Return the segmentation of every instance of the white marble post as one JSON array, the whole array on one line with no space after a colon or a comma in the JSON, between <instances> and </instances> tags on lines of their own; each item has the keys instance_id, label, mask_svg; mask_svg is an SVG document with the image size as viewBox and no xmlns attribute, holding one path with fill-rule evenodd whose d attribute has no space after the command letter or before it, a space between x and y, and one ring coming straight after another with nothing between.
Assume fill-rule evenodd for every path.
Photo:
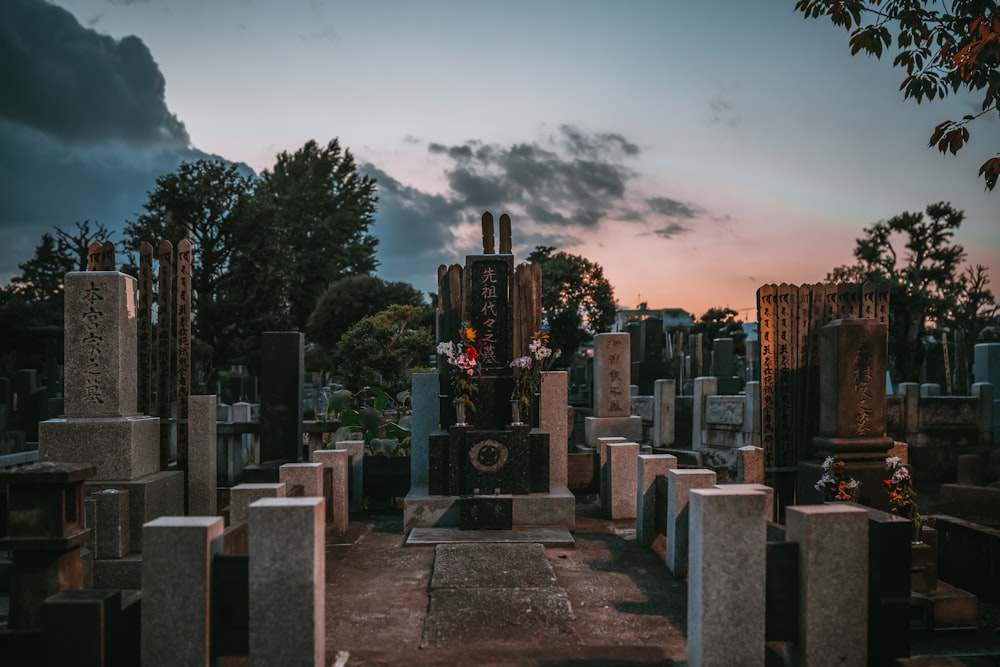
<instances>
[{"instance_id":1,"label":"white marble post","mask_svg":"<svg viewBox=\"0 0 1000 667\"><path fill-rule=\"evenodd\" d=\"M766 531L764 516L765 497L762 493L736 485L706 489L692 489L689 496L689 558L687 612L687 664L693 667L705 665L765 665L765 629Z\"/></svg>"},{"instance_id":2,"label":"white marble post","mask_svg":"<svg viewBox=\"0 0 1000 667\"><path fill-rule=\"evenodd\" d=\"M637 479L637 528L636 539L642 546L651 546L657 534L657 528L655 524L656 484L656 477L661 476L666 477L669 470L677 468L677 458L672 455L662 455L640 454L638 458Z\"/></svg>"},{"instance_id":3,"label":"white marble post","mask_svg":"<svg viewBox=\"0 0 1000 667\"><path fill-rule=\"evenodd\" d=\"M252 665L264 667L281 667L296 665L325 666L325 599L326 595L325 558L325 500L320 497L297 498L269 498L258 500L250 506L249 557L249 660Z\"/></svg>"}]
</instances>

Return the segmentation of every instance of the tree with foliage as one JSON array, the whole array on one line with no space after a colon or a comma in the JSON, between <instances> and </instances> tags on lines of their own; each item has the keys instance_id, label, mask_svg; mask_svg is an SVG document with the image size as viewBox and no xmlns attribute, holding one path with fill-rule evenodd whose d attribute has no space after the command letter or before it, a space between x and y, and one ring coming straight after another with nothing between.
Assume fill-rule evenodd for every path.
<instances>
[{"instance_id":1,"label":"tree with foliage","mask_svg":"<svg viewBox=\"0 0 1000 667\"><path fill-rule=\"evenodd\" d=\"M362 318L343 335L336 348L337 367L335 371L342 384L354 391L369 386L377 386L390 395L395 395L410 388L410 375L414 368L418 368L426 363L433 351L433 336L430 328L418 326L423 310L420 306L395 304L375 314Z\"/></svg>"},{"instance_id":2,"label":"tree with foliage","mask_svg":"<svg viewBox=\"0 0 1000 667\"><path fill-rule=\"evenodd\" d=\"M593 339L594 334L610 331L615 319L616 309L612 285L605 278L601 266L582 257L564 252L554 252L556 248L549 246L537 246L526 259L529 263L542 265L542 315L552 329L550 347L564 352L556 364L564 367L572 363L575 353L579 348Z\"/></svg>"},{"instance_id":3,"label":"tree with foliage","mask_svg":"<svg viewBox=\"0 0 1000 667\"><path fill-rule=\"evenodd\" d=\"M375 255L378 240L367 232L373 223L377 200L375 180L359 173L350 150L342 150L336 138L323 147L311 140L293 154L280 152L273 168L263 172L254 200L256 223L266 229L271 238L266 247L278 255L269 258L268 267L271 272L280 270L288 291L286 296L291 322L286 322L285 327L305 331L308 319L329 282L345 276L371 273L377 266ZM261 267L250 264L248 278Z\"/></svg>"},{"instance_id":4,"label":"tree with foliage","mask_svg":"<svg viewBox=\"0 0 1000 667\"><path fill-rule=\"evenodd\" d=\"M891 51L894 33L896 45L893 65L907 70L900 87L905 97L919 102L941 98L960 91L982 97L980 110L957 121L948 119L938 124L930 135L929 146L936 146L940 152L956 153L970 140L969 123L983 116L1000 117L1000 14L996 0L956 0L938 3L925 0L797 0L794 9L809 18L828 17L835 24L851 32L850 43L852 56L862 51L880 59L884 51ZM1000 153L980 166L979 175L984 176L987 190L993 190L1000 175Z\"/></svg>"},{"instance_id":5,"label":"tree with foliage","mask_svg":"<svg viewBox=\"0 0 1000 667\"><path fill-rule=\"evenodd\" d=\"M310 340L329 350L333 350L345 332L354 324L364 317L375 314L393 304L425 306L423 294L411 285L404 282L389 282L371 274L347 275L330 283L320 297L313 312L308 319L306 332Z\"/></svg>"},{"instance_id":6,"label":"tree with foliage","mask_svg":"<svg viewBox=\"0 0 1000 667\"><path fill-rule=\"evenodd\" d=\"M987 312L997 312L993 297L987 288L988 280L985 269L979 265L963 274L959 271L966 254L962 246L954 243L954 234L964 219L964 213L943 202L927 206L924 213L904 212L886 221L880 221L864 229L865 237L857 239L854 254L857 264L838 267L828 274L827 280L857 282L887 280L890 290L889 321L889 351L890 367L897 381L919 381L926 337L930 331L962 328L973 341L980 333L972 327L981 326ZM904 254L894 244L903 241Z\"/></svg>"},{"instance_id":7,"label":"tree with foliage","mask_svg":"<svg viewBox=\"0 0 1000 667\"><path fill-rule=\"evenodd\" d=\"M86 270L89 246L93 241L109 241L111 236L102 223L96 222L92 228L89 220L74 222L75 230L67 231L55 226L54 233L44 233L33 257L20 265L21 275L13 277L9 285L0 287L0 348L8 351L3 363L7 372L23 367L40 367L43 351L37 347L36 334L41 331L51 333L62 329L64 308L64 279L66 272ZM23 351L19 359L13 358L19 350Z\"/></svg>"},{"instance_id":8,"label":"tree with foliage","mask_svg":"<svg viewBox=\"0 0 1000 667\"><path fill-rule=\"evenodd\" d=\"M219 160L198 160L180 164L176 171L159 177L143 208L145 212L125 224L125 233L130 249L136 253L142 241L151 243L155 253L161 240L169 240L175 248L182 239L188 239L194 246L192 273L192 334L211 347L217 359L227 359L229 355L228 345L231 335L230 318L235 316L224 299L224 286L233 257L242 243L240 236L248 200L254 188L254 178L240 173L238 166Z\"/></svg>"},{"instance_id":9,"label":"tree with foliage","mask_svg":"<svg viewBox=\"0 0 1000 667\"><path fill-rule=\"evenodd\" d=\"M738 350L746 338L746 333L743 328L743 322L738 317L738 311L728 307L712 307L701 316L691 329L692 334L701 333L708 343L718 338L732 338Z\"/></svg>"}]
</instances>

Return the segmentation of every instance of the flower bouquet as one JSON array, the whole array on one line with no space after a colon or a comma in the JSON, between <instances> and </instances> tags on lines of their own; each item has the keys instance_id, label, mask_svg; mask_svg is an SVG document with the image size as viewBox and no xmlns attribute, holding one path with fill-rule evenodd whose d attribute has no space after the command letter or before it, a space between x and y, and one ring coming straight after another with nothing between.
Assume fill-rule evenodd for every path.
<instances>
[{"instance_id":1,"label":"flower bouquet","mask_svg":"<svg viewBox=\"0 0 1000 667\"><path fill-rule=\"evenodd\" d=\"M447 341L440 342L437 347L437 354L445 358L447 362L451 367L449 374L452 387L452 399L456 409L456 420L459 425L464 425L466 410L475 411L474 395L479 391L476 382L476 376L479 372L480 367L477 361L478 353L476 346L476 331L464 321L459 328L459 342Z\"/></svg>"},{"instance_id":2,"label":"flower bouquet","mask_svg":"<svg viewBox=\"0 0 1000 667\"><path fill-rule=\"evenodd\" d=\"M860 482L844 475L845 465L843 461L837 461L832 457L827 457L822 464L823 474L815 485L816 490L821 491L824 495L824 501L850 501L857 502L860 491Z\"/></svg>"},{"instance_id":3,"label":"flower bouquet","mask_svg":"<svg viewBox=\"0 0 1000 667\"><path fill-rule=\"evenodd\" d=\"M514 423L521 423L522 417L530 414L532 399L540 384L541 372L551 366L552 362L560 356L561 350L553 351L548 345L550 338L550 327L544 323L540 331L535 332L529 345L529 354L515 359L508 365L513 369L514 377L514 385L511 397L514 413Z\"/></svg>"},{"instance_id":4,"label":"flower bouquet","mask_svg":"<svg viewBox=\"0 0 1000 667\"><path fill-rule=\"evenodd\" d=\"M886 469L889 473L890 477L881 481L887 490L892 513L905 517L913 521L914 541L919 541L920 532L922 521L915 502L916 493L912 487L912 479L909 469L904 465L899 457L892 456L886 458Z\"/></svg>"}]
</instances>

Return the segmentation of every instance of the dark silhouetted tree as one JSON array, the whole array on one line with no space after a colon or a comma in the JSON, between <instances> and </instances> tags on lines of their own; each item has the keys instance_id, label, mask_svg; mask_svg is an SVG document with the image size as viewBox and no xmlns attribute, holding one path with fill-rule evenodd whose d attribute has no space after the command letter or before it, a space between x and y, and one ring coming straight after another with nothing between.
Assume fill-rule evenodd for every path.
<instances>
[{"instance_id":1,"label":"dark silhouetted tree","mask_svg":"<svg viewBox=\"0 0 1000 667\"><path fill-rule=\"evenodd\" d=\"M526 259L529 263L542 265L542 314L551 328L550 348L562 350L562 355L556 362L557 366L565 367L571 364L577 350L593 339L594 334L610 331L615 319L616 308L612 286L603 275L603 267L580 256L562 252L554 252L555 247L537 246Z\"/></svg>"}]
</instances>

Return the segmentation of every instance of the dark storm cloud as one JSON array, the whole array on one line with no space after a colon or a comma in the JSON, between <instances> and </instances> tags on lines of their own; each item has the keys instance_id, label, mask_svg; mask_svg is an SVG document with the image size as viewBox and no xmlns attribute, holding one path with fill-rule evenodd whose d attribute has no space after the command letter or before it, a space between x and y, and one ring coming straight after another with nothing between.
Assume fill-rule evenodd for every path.
<instances>
[{"instance_id":1,"label":"dark storm cloud","mask_svg":"<svg viewBox=\"0 0 1000 667\"><path fill-rule=\"evenodd\" d=\"M84 27L68 11L38 0L4 0L0 5L0 78L0 118L39 131L63 141L88 142L115 140L141 144L166 144L182 148L188 145L189 139L183 124L168 110L164 98L165 81L149 50L139 38L132 36L117 40Z\"/></svg>"},{"instance_id":2,"label":"dark storm cloud","mask_svg":"<svg viewBox=\"0 0 1000 667\"><path fill-rule=\"evenodd\" d=\"M655 197L647 200L647 204L652 212L662 215L674 218L689 219L693 219L705 213L704 210L694 205L677 200L665 197Z\"/></svg>"},{"instance_id":3,"label":"dark storm cloud","mask_svg":"<svg viewBox=\"0 0 1000 667\"><path fill-rule=\"evenodd\" d=\"M21 272L17 266L29 259L44 233L56 228L71 229L74 221L102 222L118 242L125 222L140 213L150 191L154 190L157 177L174 171L181 162L213 157L189 147L189 140L183 125L167 108L164 98L164 79L146 46L136 37L115 40L83 27L69 12L38 0L0 0L0 184L0 230L5 242L0 248L0 283Z\"/></svg>"},{"instance_id":4,"label":"dark storm cloud","mask_svg":"<svg viewBox=\"0 0 1000 667\"><path fill-rule=\"evenodd\" d=\"M565 124L558 135L545 146L535 143L520 143L507 146L471 141L453 147L431 142L428 152L449 157L455 164L446 173L455 198L477 207L514 207L524 211L537 223L593 227L618 207L623 206L628 183L636 174L622 163L623 158L638 155L638 148L618 134L590 134Z\"/></svg>"},{"instance_id":5,"label":"dark storm cloud","mask_svg":"<svg viewBox=\"0 0 1000 667\"><path fill-rule=\"evenodd\" d=\"M671 238L689 231L689 229L679 223L673 222L662 228L654 230L653 233L664 238Z\"/></svg>"}]
</instances>

